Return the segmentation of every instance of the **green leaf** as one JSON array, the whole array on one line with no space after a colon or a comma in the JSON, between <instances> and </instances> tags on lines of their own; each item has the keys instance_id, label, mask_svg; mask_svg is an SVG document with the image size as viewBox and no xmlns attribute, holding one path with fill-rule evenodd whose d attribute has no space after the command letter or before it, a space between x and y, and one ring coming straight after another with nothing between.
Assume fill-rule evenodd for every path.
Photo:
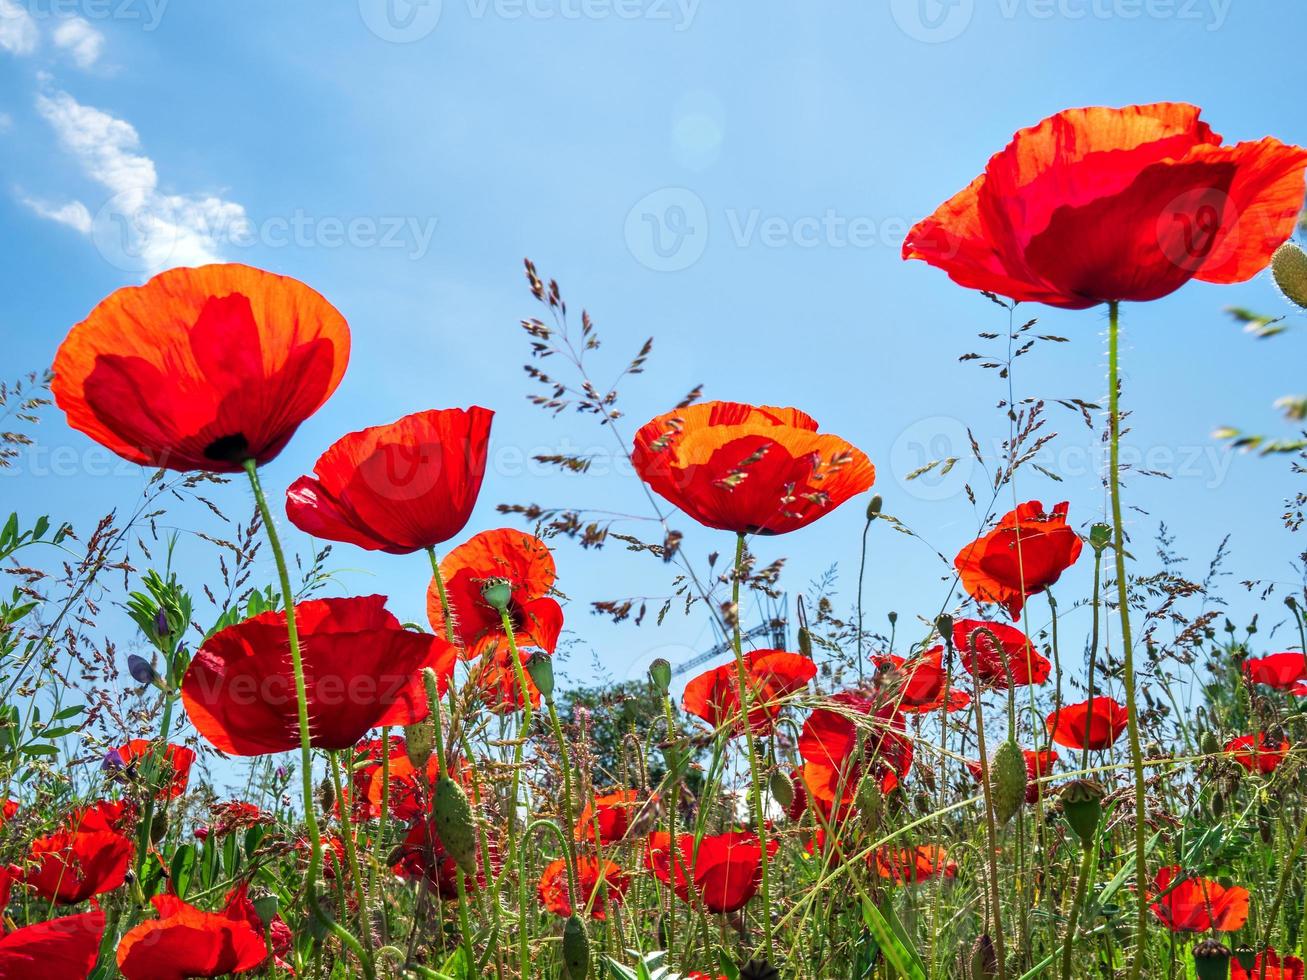
<instances>
[{"instance_id":1,"label":"green leaf","mask_svg":"<svg viewBox=\"0 0 1307 980\"><path fill-rule=\"evenodd\" d=\"M865 898L862 904L864 921L876 940L889 965L896 975L911 980L926 980L927 975L924 963L899 923L889 903L879 909Z\"/></svg>"},{"instance_id":2,"label":"green leaf","mask_svg":"<svg viewBox=\"0 0 1307 980\"><path fill-rule=\"evenodd\" d=\"M170 867L170 878L178 897L185 899L195 868L197 855L195 847L188 843L180 846L174 854Z\"/></svg>"}]
</instances>

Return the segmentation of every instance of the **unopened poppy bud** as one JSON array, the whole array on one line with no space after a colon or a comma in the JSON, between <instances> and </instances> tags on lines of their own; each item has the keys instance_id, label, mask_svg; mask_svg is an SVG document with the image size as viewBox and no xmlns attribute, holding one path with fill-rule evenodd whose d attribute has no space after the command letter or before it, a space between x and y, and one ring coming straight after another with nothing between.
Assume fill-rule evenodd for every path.
<instances>
[{"instance_id":1,"label":"unopened poppy bud","mask_svg":"<svg viewBox=\"0 0 1307 980\"><path fill-rule=\"evenodd\" d=\"M778 805L787 811L794 801L794 788L791 780L785 773L775 769L771 774L769 781L769 788L771 795Z\"/></svg>"},{"instance_id":2,"label":"unopened poppy bud","mask_svg":"<svg viewBox=\"0 0 1307 980\"><path fill-rule=\"evenodd\" d=\"M1213 817L1219 820L1223 815L1225 808L1225 797L1222 792L1218 791L1212 794L1210 801L1210 807Z\"/></svg>"},{"instance_id":3,"label":"unopened poppy bud","mask_svg":"<svg viewBox=\"0 0 1307 980\"><path fill-rule=\"evenodd\" d=\"M1091 526L1089 537L1089 542L1092 548L1095 552L1100 553L1110 545L1112 537L1112 530L1111 526L1103 523L1097 523Z\"/></svg>"},{"instance_id":4,"label":"unopened poppy bud","mask_svg":"<svg viewBox=\"0 0 1307 980\"><path fill-rule=\"evenodd\" d=\"M807 627L800 627L798 633L798 644L800 653L812 660L813 654L813 647L811 635Z\"/></svg>"},{"instance_id":5,"label":"unopened poppy bud","mask_svg":"<svg viewBox=\"0 0 1307 980\"><path fill-rule=\"evenodd\" d=\"M990 766L991 790L996 819L1000 825L1006 824L1024 803L1028 777L1023 754L1015 742L1009 739L999 747Z\"/></svg>"},{"instance_id":6,"label":"unopened poppy bud","mask_svg":"<svg viewBox=\"0 0 1307 980\"><path fill-rule=\"evenodd\" d=\"M542 652L535 652L525 665L526 671L545 700L552 701L554 689L554 675L551 656Z\"/></svg>"},{"instance_id":7,"label":"unopened poppy bud","mask_svg":"<svg viewBox=\"0 0 1307 980\"><path fill-rule=\"evenodd\" d=\"M1101 818L1102 802L1106 790L1097 781L1086 779L1078 779L1061 786L1060 797L1065 818L1085 848L1091 847Z\"/></svg>"},{"instance_id":8,"label":"unopened poppy bud","mask_svg":"<svg viewBox=\"0 0 1307 980\"><path fill-rule=\"evenodd\" d=\"M863 777L857 789L855 797L855 803L860 814L869 823L873 823L877 820L883 805L883 797L878 781L873 774L869 773Z\"/></svg>"},{"instance_id":9,"label":"unopened poppy bud","mask_svg":"<svg viewBox=\"0 0 1307 980\"><path fill-rule=\"evenodd\" d=\"M1291 595L1287 595L1284 600L1284 604L1292 610L1297 609L1297 602L1295 596Z\"/></svg>"},{"instance_id":10,"label":"unopened poppy bud","mask_svg":"<svg viewBox=\"0 0 1307 980\"><path fill-rule=\"evenodd\" d=\"M1201 941L1194 946L1193 952L1195 971L1198 980L1228 980L1231 951L1217 940L1208 938Z\"/></svg>"},{"instance_id":11,"label":"unopened poppy bud","mask_svg":"<svg viewBox=\"0 0 1307 980\"><path fill-rule=\"evenodd\" d=\"M434 727L429 719L404 727L405 752L409 762L419 771L424 770L434 750L435 744L435 738Z\"/></svg>"},{"instance_id":12,"label":"unopened poppy bud","mask_svg":"<svg viewBox=\"0 0 1307 980\"><path fill-rule=\"evenodd\" d=\"M131 676L136 682L142 685L148 685L153 684L157 686L160 682L160 678L152 664L144 658L132 653L128 658L128 669Z\"/></svg>"},{"instance_id":13,"label":"unopened poppy bud","mask_svg":"<svg viewBox=\"0 0 1307 980\"><path fill-rule=\"evenodd\" d=\"M482 596L486 603L496 610L502 613L507 611L512 597L511 583L504 578L488 579L482 587Z\"/></svg>"},{"instance_id":14,"label":"unopened poppy bud","mask_svg":"<svg viewBox=\"0 0 1307 980\"><path fill-rule=\"evenodd\" d=\"M867 520L871 521L878 517L881 512L883 505L883 500L880 494L874 494L868 503L866 512Z\"/></svg>"},{"instance_id":15,"label":"unopened poppy bud","mask_svg":"<svg viewBox=\"0 0 1307 980\"><path fill-rule=\"evenodd\" d=\"M663 658L657 658L649 665L648 674L651 682L657 691L664 696L668 693L672 676L672 667L669 661Z\"/></svg>"},{"instance_id":16,"label":"unopened poppy bud","mask_svg":"<svg viewBox=\"0 0 1307 980\"><path fill-rule=\"evenodd\" d=\"M256 914L266 929L271 927L278 914L279 908L279 900L275 894L266 892L259 894L252 898L252 904Z\"/></svg>"},{"instance_id":17,"label":"unopened poppy bud","mask_svg":"<svg viewBox=\"0 0 1307 980\"><path fill-rule=\"evenodd\" d=\"M997 952L993 942L988 934L982 934L976 940L971 949L968 976L973 980L994 980L998 974L998 961Z\"/></svg>"},{"instance_id":18,"label":"unopened poppy bud","mask_svg":"<svg viewBox=\"0 0 1307 980\"><path fill-rule=\"evenodd\" d=\"M334 786L329 778L324 778L319 787L319 799L322 811L326 814L330 814L334 807L336 800L336 796Z\"/></svg>"},{"instance_id":19,"label":"unopened poppy bud","mask_svg":"<svg viewBox=\"0 0 1307 980\"><path fill-rule=\"evenodd\" d=\"M1214 755L1221 751L1220 744L1215 734L1210 731L1204 731L1200 740L1200 747L1203 754L1208 755Z\"/></svg>"},{"instance_id":20,"label":"unopened poppy bud","mask_svg":"<svg viewBox=\"0 0 1307 980\"><path fill-rule=\"evenodd\" d=\"M437 782L432 805L433 819L438 836L445 849L463 872L469 875L475 875L477 868L477 849L475 829L475 820L470 803L462 787L447 775L442 774Z\"/></svg>"},{"instance_id":21,"label":"unopened poppy bud","mask_svg":"<svg viewBox=\"0 0 1307 980\"><path fill-rule=\"evenodd\" d=\"M590 965L590 942L584 921L574 913L568 919L564 929L563 945L564 972L566 980L584 980L588 976Z\"/></svg>"},{"instance_id":22,"label":"unopened poppy bud","mask_svg":"<svg viewBox=\"0 0 1307 980\"><path fill-rule=\"evenodd\" d=\"M155 813L151 821L150 834L150 839L153 844L157 845L166 837L169 826L169 822L166 811L161 810Z\"/></svg>"},{"instance_id":23,"label":"unopened poppy bud","mask_svg":"<svg viewBox=\"0 0 1307 980\"><path fill-rule=\"evenodd\" d=\"M1307 309L1307 255L1295 243L1287 241L1276 250L1271 261L1273 277L1277 285L1288 299L1299 307Z\"/></svg>"}]
</instances>

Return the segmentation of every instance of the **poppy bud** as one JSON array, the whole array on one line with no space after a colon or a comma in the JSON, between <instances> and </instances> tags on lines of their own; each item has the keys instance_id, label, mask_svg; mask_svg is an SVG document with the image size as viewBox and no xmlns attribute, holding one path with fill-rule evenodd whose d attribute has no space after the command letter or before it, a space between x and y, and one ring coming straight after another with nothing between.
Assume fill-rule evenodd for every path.
<instances>
[{"instance_id":1,"label":"poppy bud","mask_svg":"<svg viewBox=\"0 0 1307 980\"><path fill-rule=\"evenodd\" d=\"M150 839L152 843L157 845L166 837L169 827L169 823L166 811L162 810L155 813L151 821L150 832Z\"/></svg>"},{"instance_id":2,"label":"poppy bud","mask_svg":"<svg viewBox=\"0 0 1307 980\"><path fill-rule=\"evenodd\" d=\"M277 917L279 909L279 899L274 893L262 893L252 899L252 904L256 913L266 929L270 927Z\"/></svg>"},{"instance_id":3,"label":"poppy bud","mask_svg":"<svg viewBox=\"0 0 1307 980\"><path fill-rule=\"evenodd\" d=\"M131 676L136 682L142 685L153 684L159 686L160 678L152 664L139 655L131 654L128 658L128 669Z\"/></svg>"},{"instance_id":4,"label":"poppy bud","mask_svg":"<svg viewBox=\"0 0 1307 980\"><path fill-rule=\"evenodd\" d=\"M776 769L772 771L769 781L770 794L780 807L786 810L792 805L794 798L794 788L791 779L785 774Z\"/></svg>"},{"instance_id":5,"label":"poppy bud","mask_svg":"<svg viewBox=\"0 0 1307 980\"><path fill-rule=\"evenodd\" d=\"M1284 600L1284 604L1292 610L1297 609L1297 602L1295 596L1291 595L1287 595Z\"/></svg>"},{"instance_id":6,"label":"poppy bud","mask_svg":"<svg viewBox=\"0 0 1307 980\"><path fill-rule=\"evenodd\" d=\"M891 626L895 625L897 621L897 613L894 611L890 611L887 615L888 620Z\"/></svg>"},{"instance_id":7,"label":"poppy bud","mask_svg":"<svg viewBox=\"0 0 1307 980\"><path fill-rule=\"evenodd\" d=\"M994 757L990 767L991 787L995 817L1000 825L1006 824L1021 807L1024 802L1028 775L1023 754L1015 742L1009 739L1000 746Z\"/></svg>"},{"instance_id":8,"label":"poppy bud","mask_svg":"<svg viewBox=\"0 0 1307 980\"><path fill-rule=\"evenodd\" d=\"M1112 537L1112 530L1111 526L1103 523L1096 523L1090 528L1089 541L1091 547L1096 553L1100 553L1110 545Z\"/></svg>"},{"instance_id":9,"label":"poppy bud","mask_svg":"<svg viewBox=\"0 0 1307 980\"><path fill-rule=\"evenodd\" d=\"M881 512L883 505L883 500L880 494L874 494L869 501L867 508L866 515L869 522L878 517Z\"/></svg>"},{"instance_id":10,"label":"poppy bud","mask_svg":"<svg viewBox=\"0 0 1307 980\"><path fill-rule=\"evenodd\" d=\"M1102 806L1101 802L1105 794L1104 788L1097 781L1086 779L1078 779L1061 786L1060 797L1065 818L1086 849L1092 845L1101 816Z\"/></svg>"},{"instance_id":11,"label":"poppy bud","mask_svg":"<svg viewBox=\"0 0 1307 980\"><path fill-rule=\"evenodd\" d=\"M883 803L883 798L878 781L873 774L869 773L864 776L857 789L855 797L855 802L860 815L869 823L874 824L878 817Z\"/></svg>"},{"instance_id":12,"label":"poppy bud","mask_svg":"<svg viewBox=\"0 0 1307 980\"><path fill-rule=\"evenodd\" d=\"M1194 946L1193 952L1195 971L1198 980L1227 980L1229 974L1230 950L1217 940L1208 938L1201 941Z\"/></svg>"},{"instance_id":13,"label":"poppy bud","mask_svg":"<svg viewBox=\"0 0 1307 980\"><path fill-rule=\"evenodd\" d=\"M460 869L466 874L475 875L477 868L477 850L474 817L469 800L462 788L447 775L442 773L437 782L432 804L433 819L439 839Z\"/></svg>"},{"instance_id":14,"label":"poppy bud","mask_svg":"<svg viewBox=\"0 0 1307 980\"><path fill-rule=\"evenodd\" d=\"M1223 815L1225 807L1225 798L1224 793L1217 791L1211 796L1210 803L1211 812L1214 818L1220 819Z\"/></svg>"},{"instance_id":15,"label":"poppy bud","mask_svg":"<svg viewBox=\"0 0 1307 980\"><path fill-rule=\"evenodd\" d=\"M564 929L563 944L564 973L566 980L585 980L588 974L590 965L590 943L584 922L574 913L568 919Z\"/></svg>"},{"instance_id":16,"label":"poppy bud","mask_svg":"<svg viewBox=\"0 0 1307 980\"><path fill-rule=\"evenodd\" d=\"M1274 280L1286 297L1297 306L1307 309L1307 254L1293 242L1287 241L1277 249L1272 258L1271 265Z\"/></svg>"},{"instance_id":17,"label":"poppy bud","mask_svg":"<svg viewBox=\"0 0 1307 980\"><path fill-rule=\"evenodd\" d=\"M664 696L668 693L672 676L672 668L670 662L663 658L657 658L649 665L648 674L651 682L657 691Z\"/></svg>"},{"instance_id":18,"label":"poppy bud","mask_svg":"<svg viewBox=\"0 0 1307 980\"><path fill-rule=\"evenodd\" d=\"M336 800L335 790L330 778L324 778L319 787L319 798L322 811L326 814L330 814L334 807Z\"/></svg>"},{"instance_id":19,"label":"poppy bud","mask_svg":"<svg viewBox=\"0 0 1307 980\"><path fill-rule=\"evenodd\" d=\"M811 635L807 627L800 627L798 631L798 639L799 651L805 656L811 659L813 655L813 649Z\"/></svg>"},{"instance_id":20,"label":"poppy bud","mask_svg":"<svg viewBox=\"0 0 1307 980\"><path fill-rule=\"evenodd\" d=\"M486 581L482 589L482 596L486 603L496 610L502 613L506 612L512 597L512 591L511 584L508 580L500 578L494 578Z\"/></svg>"},{"instance_id":21,"label":"poppy bud","mask_svg":"<svg viewBox=\"0 0 1307 980\"><path fill-rule=\"evenodd\" d=\"M434 750L434 743L435 737L434 728L429 718L409 726L405 726L404 731L406 756L415 769L420 770L424 769Z\"/></svg>"},{"instance_id":22,"label":"poppy bud","mask_svg":"<svg viewBox=\"0 0 1307 980\"><path fill-rule=\"evenodd\" d=\"M551 656L537 651L530 658L525 666L526 671L545 700L552 701L554 686L554 676Z\"/></svg>"},{"instance_id":23,"label":"poppy bud","mask_svg":"<svg viewBox=\"0 0 1307 980\"><path fill-rule=\"evenodd\" d=\"M1208 755L1216 754L1221 751L1220 744L1215 734L1210 731L1204 731L1201 737L1200 746L1203 754Z\"/></svg>"},{"instance_id":24,"label":"poppy bud","mask_svg":"<svg viewBox=\"0 0 1307 980\"><path fill-rule=\"evenodd\" d=\"M998 963L997 952L992 940L988 934L982 934L976 940L971 949L968 974L971 980L993 980L998 974Z\"/></svg>"}]
</instances>

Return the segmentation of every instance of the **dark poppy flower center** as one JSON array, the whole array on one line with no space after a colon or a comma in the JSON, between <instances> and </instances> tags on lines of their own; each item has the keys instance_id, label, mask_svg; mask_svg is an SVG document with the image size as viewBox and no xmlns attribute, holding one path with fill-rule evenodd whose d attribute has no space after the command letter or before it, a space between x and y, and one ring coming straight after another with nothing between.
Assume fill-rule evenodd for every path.
<instances>
[{"instance_id":1,"label":"dark poppy flower center","mask_svg":"<svg viewBox=\"0 0 1307 980\"><path fill-rule=\"evenodd\" d=\"M247 438L241 433L236 433L217 438L207 445L203 452L205 458L220 462L231 463L244 463L251 455Z\"/></svg>"}]
</instances>

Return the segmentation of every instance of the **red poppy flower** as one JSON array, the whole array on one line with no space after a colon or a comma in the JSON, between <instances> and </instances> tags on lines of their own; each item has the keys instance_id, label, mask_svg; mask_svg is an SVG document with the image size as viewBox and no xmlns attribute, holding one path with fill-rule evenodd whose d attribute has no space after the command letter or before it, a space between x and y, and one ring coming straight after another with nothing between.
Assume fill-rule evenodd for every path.
<instances>
[{"instance_id":1,"label":"red poppy flower","mask_svg":"<svg viewBox=\"0 0 1307 980\"><path fill-rule=\"evenodd\" d=\"M931 844L905 848L881 847L874 852L872 862L879 877L897 884L920 882L937 876L953 878L957 875L957 863L949 860L944 849Z\"/></svg>"},{"instance_id":2,"label":"red poppy flower","mask_svg":"<svg viewBox=\"0 0 1307 980\"><path fill-rule=\"evenodd\" d=\"M74 904L122 886L135 852L135 842L121 832L121 821L126 811L122 803L105 801L72 811L65 819L59 830L34 840L28 847L23 866L11 869L16 879L31 887L46 899L63 904Z\"/></svg>"},{"instance_id":3,"label":"red poppy flower","mask_svg":"<svg viewBox=\"0 0 1307 980\"><path fill-rule=\"evenodd\" d=\"M17 929L0 939L0 977L15 978L40 976L45 980L85 980L94 970L105 928L105 913L97 909L87 913L53 919Z\"/></svg>"},{"instance_id":4,"label":"red poppy flower","mask_svg":"<svg viewBox=\"0 0 1307 980\"><path fill-rule=\"evenodd\" d=\"M564 622L561 607L549 594L557 577L552 554L541 539L514 529L500 529L482 532L452 550L439 565L455 621L456 634L467 658L475 657L506 637L499 612L490 606L481 595L484 584L493 579L508 581L511 591L509 613L518 648L537 647L553 654ZM429 620L437 633L444 635L444 616L434 579L428 590L427 605Z\"/></svg>"},{"instance_id":5,"label":"red poppy flower","mask_svg":"<svg viewBox=\"0 0 1307 980\"><path fill-rule=\"evenodd\" d=\"M880 705L854 692L842 692L829 699L836 707L815 709L805 722L798 743L800 755L805 761L803 779L809 798L836 809L851 803L865 771L869 771L879 778L882 792L890 792L911 769L913 755L912 743L903 732L902 718L891 705ZM867 716L860 724L854 720L858 716Z\"/></svg>"},{"instance_id":6,"label":"red poppy flower","mask_svg":"<svg viewBox=\"0 0 1307 980\"><path fill-rule=\"evenodd\" d=\"M665 885L671 887L678 898L687 903L690 901L688 866L688 855L692 852L694 844L694 836L690 834L677 835L676 844L676 860L674 868L671 859L671 836L665 831L654 831L648 838L645 853L645 866Z\"/></svg>"},{"instance_id":7,"label":"red poppy flower","mask_svg":"<svg viewBox=\"0 0 1307 980\"><path fill-rule=\"evenodd\" d=\"M620 789L612 793L596 797L585 805L577 821L575 829L575 839L579 841L594 841L598 832L598 842L605 846L617 843L625 839L634 819L646 805L647 801L638 790Z\"/></svg>"},{"instance_id":8,"label":"red poppy flower","mask_svg":"<svg viewBox=\"0 0 1307 980\"><path fill-rule=\"evenodd\" d=\"M438 545L458 535L468 522L483 480L493 412L481 407L466 409L431 410L407 416L393 423L347 434L332 445L316 462L313 476L303 476L287 490L287 514L292 524L314 537L354 544L367 549L403 554Z\"/></svg>"},{"instance_id":9,"label":"red poppy flower","mask_svg":"<svg viewBox=\"0 0 1307 980\"><path fill-rule=\"evenodd\" d=\"M692 971L687 974L687 980L728 980L725 974L709 974L698 971Z\"/></svg>"},{"instance_id":10,"label":"red poppy flower","mask_svg":"<svg viewBox=\"0 0 1307 980\"><path fill-rule=\"evenodd\" d=\"M389 801L391 815L401 822L407 822L416 818L425 811L424 799L428 797L431 787L439 774L438 758L433 753L423 771L418 771L409 760L403 738L393 735L390 740L388 765L390 786ZM366 761L357 762L353 768L353 820L377 819L380 815L386 788L383 779L383 757L385 749L380 739L362 742L356 747L358 752L366 757Z\"/></svg>"},{"instance_id":11,"label":"red poppy flower","mask_svg":"<svg viewBox=\"0 0 1307 980\"><path fill-rule=\"evenodd\" d=\"M1049 714L1045 721L1053 741L1062 746L1077 750L1104 750L1111 746L1128 727L1128 710L1110 697L1094 697L1088 701L1066 706Z\"/></svg>"},{"instance_id":12,"label":"red poppy flower","mask_svg":"<svg viewBox=\"0 0 1307 980\"><path fill-rule=\"evenodd\" d=\"M1256 954L1253 967L1250 971L1244 969L1237 958L1232 958L1230 962L1230 980L1304 980L1304 962L1296 956L1288 955L1282 958L1273 950L1268 949Z\"/></svg>"},{"instance_id":13,"label":"red poppy flower","mask_svg":"<svg viewBox=\"0 0 1307 980\"><path fill-rule=\"evenodd\" d=\"M1287 755L1291 747L1290 742L1283 739L1278 746L1271 745L1266 739L1264 734L1260 732L1254 735L1246 735L1235 738L1226 744L1225 749L1238 763L1250 772L1259 772L1264 775L1272 773Z\"/></svg>"},{"instance_id":14,"label":"red poppy flower","mask_svg":"<svg viewBox=\"0 0 1307 980\"><path fill-rule=\"evenodd\" d=\"M1307 693L1307 686L1302 683L1307 680L1307 659L1302 653L1282 652L1259 658L1249 658L1244 663L1244 672L1250 683L1261 684L1278 690L1296 693Z\"/></svg>"},{"instance_id":15,"label":"red poppy flower","mask_svg":"<svg viewBox=\"0 0 1307 980\"><path fill-rule=\"evenodd\" d=\"M620 904L629 885L629 878L616 863L589 857L577 857L578 884L587 901L575 911L581 913L585 904L589 904L591 918L601 921L605 920L608 900ZM566 860L558 859L548 864L543 871L538 887L539 896L546 909L557 916L568 917L573 914L573 906L569 890Z\"/></svg>"},{"instance_id":16,"label":"red poppy flower","mask_svg":"<svg viewBox=\"0 0 1307 980\"><path fill-rule=\"evenodd\" d=\"M340 382L348 360L350 341L346 321L322 296L300 282L246 266L233 264L171 269L139 287L119 288L71 330L56 354L52 390L70 425L131 462L172 469L238 472L249 458L264 464L278 455L301 423L321 407Z\"/></svg>"},{"instance_id":17,"label":"red poppy flower","mask_svg":"<svg viewBox=\"0 0 1307 980\"><path fill-rule=\"evenodd\" d=\"M756 735L769 733L782 708L781 700L803 689L816 674L816 665L810 658L797 654L773 650L754 650L745 654L746 680L749 686L750 700L749 723ZM682 705L685 711L705 720L716 729L731 725L735 734L743 734L743 728L739 723L740 709L738 665L733 661L696 676L688 683L684 691Z\"/></svg>"},{"instance_id":18,"label":"red poppy flower","mask_svg":"<svg viewBox=\"0 0 1307 980\"><path fill-rule=\"evenodd\" d=\"M1078 559L1083 546L1080 538L1067 524L1068 502L1056 504L1051 514L1045 513L1040 501L1029 501L1005 515L993 529L962 549L954 561L965 590L978 602L1000 604L1015 621L1019 618L1026 599L1047 589Z\"/></svg>"},{"instance_id":19,"label":"red poppy flower","mask_svg":"<svg viewBox=\"0 0 1307 980\"><path fill-rule=\"evenodd\" d=\"M19 801L12 799L7 799L0 806L0 827L6 823L17 813L20 806Z\"/></svg>"},{"instance_id":20,"label":"red poppy flower","mask_svg":"<svg viewBox=\"0 0 1307 980\"><path fill-rule=\"evenodd\" d=\"M679 409L653 419L636 432L632 460L639 475L656 492L704 526L741 533L780 534L800 529L872 486L876 472L864 453L837 436L818 433L818 422L794 408L759 407L731 402L705 402Z\"/></svg>"},{"instance_id":21,"label":"red poppy flower","mask_svg":"<svg viewBox=\"0 0 1307 980\"><path fill-rule=\"evenodd\" d=\"M970 705L970 696L964 691L952 688L949 684L949 678L942 665L943 647L937 646L909 660L894 655L874 656L871 661L879 668L878 683L889 701L896 704L899 710L909 713L926 713L938 710L944 706L944 698L947 691L949 713Z\"/></svg>"},{"instance_id":22,"label":"red poppy flower","mask_svg":"<svg viewBox=\"0 0 1307 980\"><path fill-rule=\"evenodd\" d=\"M694 887L705 908L710 912L729 913L739 910L756 894L761 882L761 849L756 835L745 830L702 837L697 850L693 850L693 835L686 835L687 848L678 842L678 856L693 853L692 865ZM768 857L774 856L778 848L778 841L768 840Z\"/></svg>"},{"instance_id":23,"label":"red poppy flower","mask_svg":"<svg viewBox=\"0 0 1307 980\"><path fill-rule=\"evenodd\" d=\"M521 710L524 705L524 699L517 672L512 665L511 648L504 642L497 644L486 652L471 673L469 683L480 693L483 703L490 712L496 714L510 714ZM532 655L530 651L519 648L519 660L523 667L522 677L533 709L539 708L542 700L540 691L525 668Z\"/></svg>"},{"instance_id":24,"label":"red poppy flower","mask_svg":"<svg viewBox=\"0 0 1307 980\"><path fill-rule=\"evenodd\" d=\"M1052 769L1059 757L1055 750L1042 751L1022 750L1026 769L1027 781L1025 800L1030 805L1037 803L1043 791L1043 785L1036 781L1052 774ZM967 760L965 766L979 784L983 778L983 770L980 762Z\"/></svg>"},{"instance_id":25,"label":"red poppy flower","mask_svg":"<svg viewBox=\"0 0 1307 980\"><path fill-rule=\"evenodd\" d=\"M1270 138L1227 148L1201 119L1198 107L1165 103L1116 109L1097 107L1066 110L1016 134L1008 147L991 158L982 176L909 231L901 253L943 269L958 284L1019 300L1075 309L1110 301L1148 301L1167 295L1192 278L1221 284L1247 280L1266 266L1273 251L1289 237L1302 204L1307 152Z\"/></svg>"},{"instance_id":26,"label":"red poppy flower","mask_svg":"<svg viewBox=\"0 0 1307 980\"><path fill-rule=\"evenodd\" d=\"M373 727L412 724L429 714L420 670L435 667L443 690L456 662L455 648L439 637L407 630L384 608L385 596L310 600L295 605L314 748L348 749ZM206 640L187 669L182 685L182 697L193 725L218 749L236 755L256 755L291 750L299 745L297 701L283 611L271 611L225 629Z\"/></svg>"},{"instance_id":27,"label":"red poppy flower","mask_svg":"<svg viewBox=\"0 0 1307 980\"><path fill-rule=\"evenodd\" d=\"M1249 910L1249 892L1238 885L1226 888L1217 882L1199 877L1188 877L1171 887L1182 874L1179 866L1160 867L1155 877L1157 899L1151 907L1157 918L1173 931L1204 932L1211 930L1230 932L1240 930L1246 922Z\"/></svg>"},{"instance_id":28,"label":"red poppy flower","mask_svg":"<svg viewBox=\"0 0 1307 980\"><path fill-rule=\"evenodd\" d=\"M261 934L265 933L265 925L248 894L248 882L243 882L228 892L224 899L224 912L228 918L248 923L251 927ZM274 915L272 922L266 926L274 961L277 967L284 970L292 969L287 959L293 949L293 935L289 927L280 915Z\"/></svg>"},{"instance_id":29,"label":"red poppy flower","mask_svg":"<svg viewBox=\"0 0 1307 980\"><path fill-rule=\"evenodd\" d=\"M188 786L190 769L196 757L196 752L184 746L169 743L160 756L161 774L169 777L168 788L161 794L174 799L183 794ZM145 739L135 739L110 751L117 764L139 773L141 767L154 751L155 742Z\"/></svg>"},{"instance_id":30,"label":"red poppy flower","mask_svg":"<svg viewBox=\"0 0 1307 980\"><path fill-rule=\"evenodd\" d=\"M981 685L998 690L1007 690L1010 670L1012 683L1017 687L1043 684L1051 673L1051 662L1037 651L1028 637L1018 629L1005 624L963 619L955 622L953 630L953 644L960 653L963 666ZM994 636L999 640L1001 651L994 646Z\"/></svg>"},{"instance_id":31,"label":"red poppy flower","mask_svg":"<svg viewBox=\"0 0 1307 980\"><path fill-rule=\"evenodd\" d=\"M123 937L117 951L118 966L126 980L182 980L199 977L214 977L253 970L266 960L267 950L263 935L243 918L202 911L173 896L159 895L151 899L159 917L136 926Z\"/></svg>"}]
</instances>

